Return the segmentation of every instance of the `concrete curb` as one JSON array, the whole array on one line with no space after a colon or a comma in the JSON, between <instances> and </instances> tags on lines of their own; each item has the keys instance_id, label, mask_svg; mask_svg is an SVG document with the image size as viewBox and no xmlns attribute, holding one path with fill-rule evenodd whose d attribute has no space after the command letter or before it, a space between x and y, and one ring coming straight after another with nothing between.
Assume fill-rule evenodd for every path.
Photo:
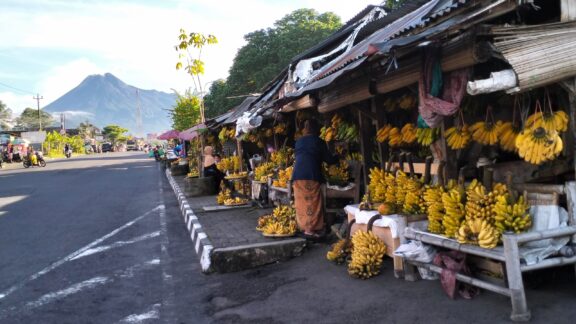
<instances>
[{"instance_id":1,"label":"concrete curb","mask_svg":"<svg viewBox=\"0 0 576 324\"><path fill-rule=\"evenodd\" d=\"M198 256L200 256L200 261L202 272L209 273L213 271L211 261L211 255L214 248L212 243L208 238L196 216L190 206L184 194L172 176L169 169L166 169L166 176L178 200L181 212L190 235L190 237L195 247L195 250Z\"/></svg>"}]
</instances>

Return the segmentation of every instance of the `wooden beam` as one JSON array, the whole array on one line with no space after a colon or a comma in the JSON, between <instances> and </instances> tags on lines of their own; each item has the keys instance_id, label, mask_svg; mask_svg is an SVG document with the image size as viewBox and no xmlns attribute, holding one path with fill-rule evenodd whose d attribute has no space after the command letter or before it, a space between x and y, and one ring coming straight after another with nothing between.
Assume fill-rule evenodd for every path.
<instances>
[{"instance_id":1,"label":"wooden beam","mask_svg":"<svg viewBox=\"0 0 576 324\"><path fill-rule=\"evenodd\" d=\"M280 110L282 112L290 112L298 110L316 107L317 103L317 101L310 95L306 95L293 101L283 106Z\"/></svg>"},{"instance_id":2,"label":"wooden beam","mask_svg":"<svg viewBox=\"0 0 576 324\"><path fill-rule=\"evenodd\" d=\"M572 151L576 150L576 94L573 89L576 89L576 78L571 78L564 82L569 91L567 91L569 102L570 129L570 133L574 144ZM576 3L572 0L561 0L561 21L576 21ZM573 159L573 167L576 174L576 159Z\"/></svg>"}]
</instances>

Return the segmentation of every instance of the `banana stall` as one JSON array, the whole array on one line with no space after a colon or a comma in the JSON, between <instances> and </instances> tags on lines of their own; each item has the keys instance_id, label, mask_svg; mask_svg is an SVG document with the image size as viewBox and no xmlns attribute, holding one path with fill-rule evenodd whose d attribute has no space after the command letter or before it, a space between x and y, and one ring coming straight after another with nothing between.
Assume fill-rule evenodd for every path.
<instances>
[{"instance_id":1,"label":"banana stall","mask_svg":"<svg viewBox=\"0 0 576 324\"><path fill-rule=\"evenodd\" d=\"M576 198L575 166L576 120L576 66L570 54L576 50L576 9L567 1L479 1L413 0L394 10L377 6L367 8L335 34L299 56L267 87L245 116L246 123L258 128L260 117L282 115L292 138L299 128L297 114L309 114L324 122L321 135L332 151L346 157L340 164L326 171L337 192L354 202L345 206L347 234L328 251L327 258L337 263L345 263L350 276L366 279L378 274L385 254L392 258L395 276L406 279L435 278L435 273L452 272L452 288L464 283L510 297L512 308L511 320L530 320L522 276L524 272L576 263L572 245L576 236L574 205ZM269 228L290 234L292 211L279 207L272 216L258 222L259 230ZM289 169L278 173L271 164L256 170L259 179L271 174L271 187L285 187L289 195ZM448 269L447 264L459 264L458 269Z\"/></svg>"}]
</instances>

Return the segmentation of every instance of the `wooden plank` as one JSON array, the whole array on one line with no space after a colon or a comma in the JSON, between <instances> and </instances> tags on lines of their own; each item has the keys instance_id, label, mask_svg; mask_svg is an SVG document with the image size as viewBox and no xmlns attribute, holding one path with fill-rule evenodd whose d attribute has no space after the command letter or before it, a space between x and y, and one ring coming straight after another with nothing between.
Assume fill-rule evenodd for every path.
<instances>
[{"instance_id":1,"label":"wooden plank","mask_svg":"<svg viewBox=\"0 0 576 324\"><path fill-rule=\"evenodd\" d=\"M280 110L282 112L290 112L303 109L312 108L316 107L317 103L317 101L310 95L305 95L305 96L295 100L283 106Z\"/></svg>"},{"instance_id":2,"label":"wooden plank","mask_svg":"<svg viewBox=\"0 0 576 324\"><path fill-rule=\"evenodd\" d=\"M425 172L425 163L415 163L413 164L414 168L414 172L417 174L423 175ZM431 166L431 175L437 175L439 163L432 163ZM397 162L393 162L392 165L392 169L396 169L400 170L400 164ZM403 172L408 173L409 171L409 164L405 163L402 170Z\"/></svg>"}]
</instances>

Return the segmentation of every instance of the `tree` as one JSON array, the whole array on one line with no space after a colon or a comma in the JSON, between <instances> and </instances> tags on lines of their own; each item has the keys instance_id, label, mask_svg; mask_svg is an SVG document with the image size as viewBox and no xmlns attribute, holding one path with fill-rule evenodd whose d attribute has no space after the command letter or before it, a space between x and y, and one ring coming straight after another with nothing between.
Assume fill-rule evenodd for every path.
<instances>
[{"instance_id":1,"label":"tree","mask_svg":"<svg viewBox=\"0 0 576 324\"><path fill-rule=\"evenodd\" d=\"M116 125L108 125L103 128L102 133L105 137L113 143L120 141L126 140L126 136L124 134L129 130Z\"/></svg>"},{"instance_id":2,"label":"tree","mask_svg":"<svg viewBox=\"0 0 576 324\"><path fill-rule=\"evenodd\" d=\"M229 71L229 76L224 84L213 84L205 100L207 115L214 116L226 111L241 102L243 98L235 99L228 99L226 97L243 96L258 92L292 62L295 56L325 39L342 25L339 17L333 13L329 12L321 14L312 9L298 9L275 22L274 27L255 31L244 36L247 44L239 50Z\"/></svg>"},{"instance_id":3,"label":"tree","mask_svg":"<svg viewBox=\"0 0 576 324\"><path fill-rule=\"evenodd\" d=\"M242 100L242 98L230 98L230 89L227 85L226 80L220 79L212 83L209 90L209 94L204 97L204 103L206 107L206 117L210 118L215 117L221 114L226 112L229 108L238 104L239 99Z\"/></svg>"},{"instance_id":4,"label":"tree","mask_svg":"<svg viewBox=\"0 0 576 324\"><path fill-rule=\"evenodd\" d=\"M87 120L85 122L81 122L78 127L79 135L83 138L85 139L94 138L95 134L96 129L97 130L96 126L91 123Z\"/></svg>"},{"instance_id":5,"label":"tree","mask_svg":"<svg viewBox=\"0 0 576 324\"><path fill-rule=\"evenodd\" d=\"M32 130L35 129L39 129L39 121L38 110L33 108L26 108L16 120L17 126ZM53 124L54 120L52 116L48 113L40 109L40 117L43 127L48 127Z\"/></svg>"},{"instance_id":6,"label":"tree","mask_svg":"<svg viewBox=\"0 0 576 324\"><path fill-rule=\"evenodd\" d=\"M12 113L11 109L8 108L7 105L0 101L0 129L2 130L6 130L10 128L10 126L8 123L11 119Z\"/></svg>"},{"instance_id":7,"label":"tree","mask_svg":"<svg viewBox=\"0 0 576 324\"><path fill-rule=\"evenodd\" d=\"M201 77L204 73L204 63L201 59L202 50L204 46L215 44L218 42L216 37L212 35L204 36L203 34L194 32L187 34L184 29L180 29L179 42L175 47L176 50L179 54L179 60L176 65L177 70L184 68L187 73L191 75L193 80L195 93L199 93L202 98L203 92ZM200 111L200 121L205 122L205 112L203 100L199 97Z\"/></svg>"},{"instance_id":8,"label":"tree","mask_svg":"<svg viewBox=\"0 0 576 324\"><path fill-rule=\"evenodd\" d=\"M201 99L197 96L192 95L189 89L183 96L176 91L177 99L174 108L171 112L173 124L172 125L173 129L180 131L191 128L193 126L201 122Z\"/></svg>"}]
</instances>

